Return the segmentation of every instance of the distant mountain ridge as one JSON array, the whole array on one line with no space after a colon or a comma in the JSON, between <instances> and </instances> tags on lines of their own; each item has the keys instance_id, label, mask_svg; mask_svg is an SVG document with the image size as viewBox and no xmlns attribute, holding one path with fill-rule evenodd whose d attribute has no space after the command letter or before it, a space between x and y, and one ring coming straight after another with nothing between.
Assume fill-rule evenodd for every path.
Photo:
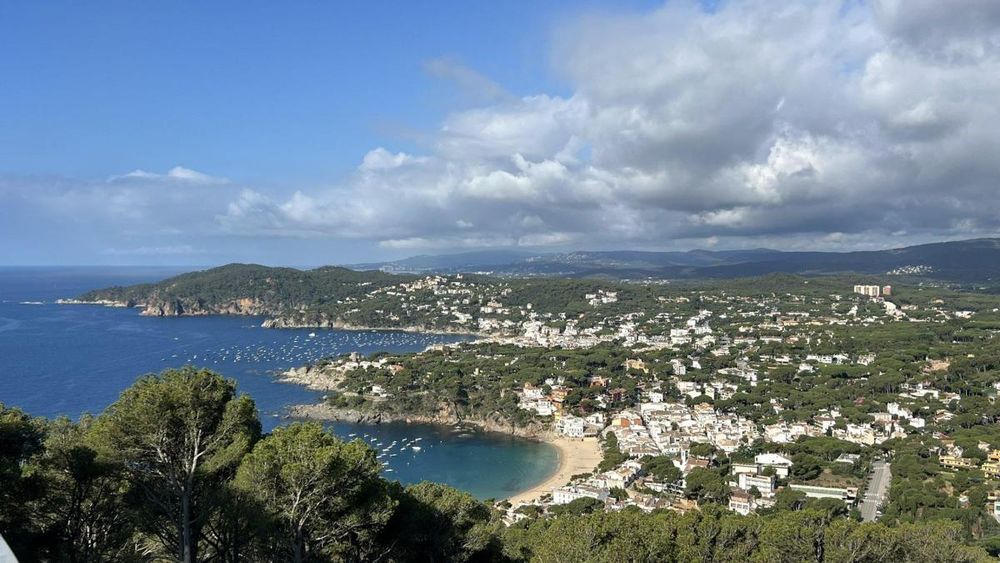
<instances>
[{"instance_id":1,"label":"distant mountain ridge","mask_svg":"<svg viewBox=\"0 0 1000 563\"><path fill-rule=\"evenodd\" d=\"M780 273L811 275L848 273L901 275L957 282L995 282L1000 280L1000 238L982 238L968 240L926 244L875 251L821 252L782 251L769 249L731 250L694 250L683 252L621 251L579 251L564 253L531 253L514 250L470 252L435 256L423 255L395 261L351 265L346 267L357 270L379 270L395 273L463 273L476 272L510 276L605 277L623 279L724 279Z\"/></svg>"}]
</instances>

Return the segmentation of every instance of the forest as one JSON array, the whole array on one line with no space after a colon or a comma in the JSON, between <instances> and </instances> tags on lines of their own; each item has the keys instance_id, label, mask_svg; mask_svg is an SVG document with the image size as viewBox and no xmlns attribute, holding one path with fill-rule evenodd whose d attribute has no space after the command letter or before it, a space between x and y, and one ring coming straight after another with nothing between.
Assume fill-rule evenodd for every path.
<instances>
[{"instance_id":1,"label":"forest","mask_svg":"<svg viewBox=\"0 0 1000 563\"><path fill-rule=\"evenodd\" d=\"M264 435L253 399L238 393L234 382L208 370L189 367L141 377L103 413L76 421L38 419L15 408L0 407L0 532L21 561L576 561L986 561L989 555L983 549L965 545L961 524L935 521L890 526L860 522L820 509L797 505L772 514L740 516L710 504L687 513L629 510L607 513L585 506L570 506L557 515L540 515L506 527L494 506L447 486L429 483L405 486L382 478L374 450L359 441L345 442L316 423L292 423Z\"/></svg>"}]
</instances>

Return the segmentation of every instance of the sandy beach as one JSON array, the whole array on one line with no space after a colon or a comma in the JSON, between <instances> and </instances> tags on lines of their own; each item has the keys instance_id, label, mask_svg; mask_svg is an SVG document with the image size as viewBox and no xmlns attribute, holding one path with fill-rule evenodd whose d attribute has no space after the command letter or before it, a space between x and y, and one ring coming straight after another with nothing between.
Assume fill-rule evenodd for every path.
<instances>
[{"instance_id":1,"label":"sandy beach","mask_svg":"<svg viewBox=\"0 0 1000 563\"><path fill-rule=\"evenodd\" d=\"M550 494L553 489L565 485L573 475L592 472L601 461L603 457L597 438L573 439L560 437L545 441L557 448L559 453L559 465L557 471L542 482L528 490L513 496L508 499L512 504L525 503L535 500L545 494Z\"/></svg>"}]
</instances>

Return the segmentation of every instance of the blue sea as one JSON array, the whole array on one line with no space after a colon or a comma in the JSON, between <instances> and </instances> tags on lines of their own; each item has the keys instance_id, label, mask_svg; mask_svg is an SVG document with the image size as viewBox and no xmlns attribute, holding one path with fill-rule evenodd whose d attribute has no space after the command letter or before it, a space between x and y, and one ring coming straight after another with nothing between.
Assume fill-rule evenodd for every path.
<instances>
[{"instance_id":1,"label":"blue sea","mask_svg":"<svg viewBox=\"0 0 1000 563\"><path fill-rule=\"evenodd\" d=\"M103 287L156 281L190 269L119 267L0 267L0 402L37 416L78 418L82 413L99 413L140 375L189 364L210 368L236 380L239 391L250 395L257 404L265 431L285 422L286 406L319 401L321 394L296 385L276 381L275 373L327 356L350 352L362 353L420 351L431 345L462 340L462 336L418 334L389 331L360 331L260 328L261 318L221 316L206 317L152 318L139 316L137 310L86 305L56 305L56 299L75 297L86 291ZM337 423L330 426L345 439L364 439L380 450L387 478L412 483L427 480L449 484L483 498L502 498L526 489L545 479L558 465L557 451L547 445L498 435L437 426L400 424L362 425Z\"/></svg>"}]
</instances>

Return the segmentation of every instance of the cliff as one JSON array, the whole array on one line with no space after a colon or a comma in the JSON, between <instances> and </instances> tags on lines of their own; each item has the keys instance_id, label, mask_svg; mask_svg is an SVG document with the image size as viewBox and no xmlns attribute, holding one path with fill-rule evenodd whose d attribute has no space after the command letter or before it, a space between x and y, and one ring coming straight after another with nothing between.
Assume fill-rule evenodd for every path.
<instances>
[{"instance_id":1,"label":"cliff","mask_svg":"<svg viewBox=\"0 0 1000 563\"><path fill-rule=\"evenodd\" d=\"M153 296L146 300L132 305L142 308L140 315L157 317L214 315L218 314L227 315L271 315L275 313L275 307L267 304L256 298L244 297L218 303L209 303L199 298L161 298Z\"/></svg>"},{"instance_id":2,"label":"cliff","mask_svg":"<svg viewBox=\"0 0 1000 563\"><path fill-rule=\"evenodd\" d=\"M541 441L551 440L556 436L548 424L532 423L526 426L518 426L498 416L475 417L463 416L444 410L432 415L403 414L375 411L337 408L324 403L308 405L296 405L289 408L290 417L296 418L329 421L341 421L362 424L378 424L396 422L443 425L447 426L462 425L473 426L480 430Z\"/></svg>"}]
</instances>

